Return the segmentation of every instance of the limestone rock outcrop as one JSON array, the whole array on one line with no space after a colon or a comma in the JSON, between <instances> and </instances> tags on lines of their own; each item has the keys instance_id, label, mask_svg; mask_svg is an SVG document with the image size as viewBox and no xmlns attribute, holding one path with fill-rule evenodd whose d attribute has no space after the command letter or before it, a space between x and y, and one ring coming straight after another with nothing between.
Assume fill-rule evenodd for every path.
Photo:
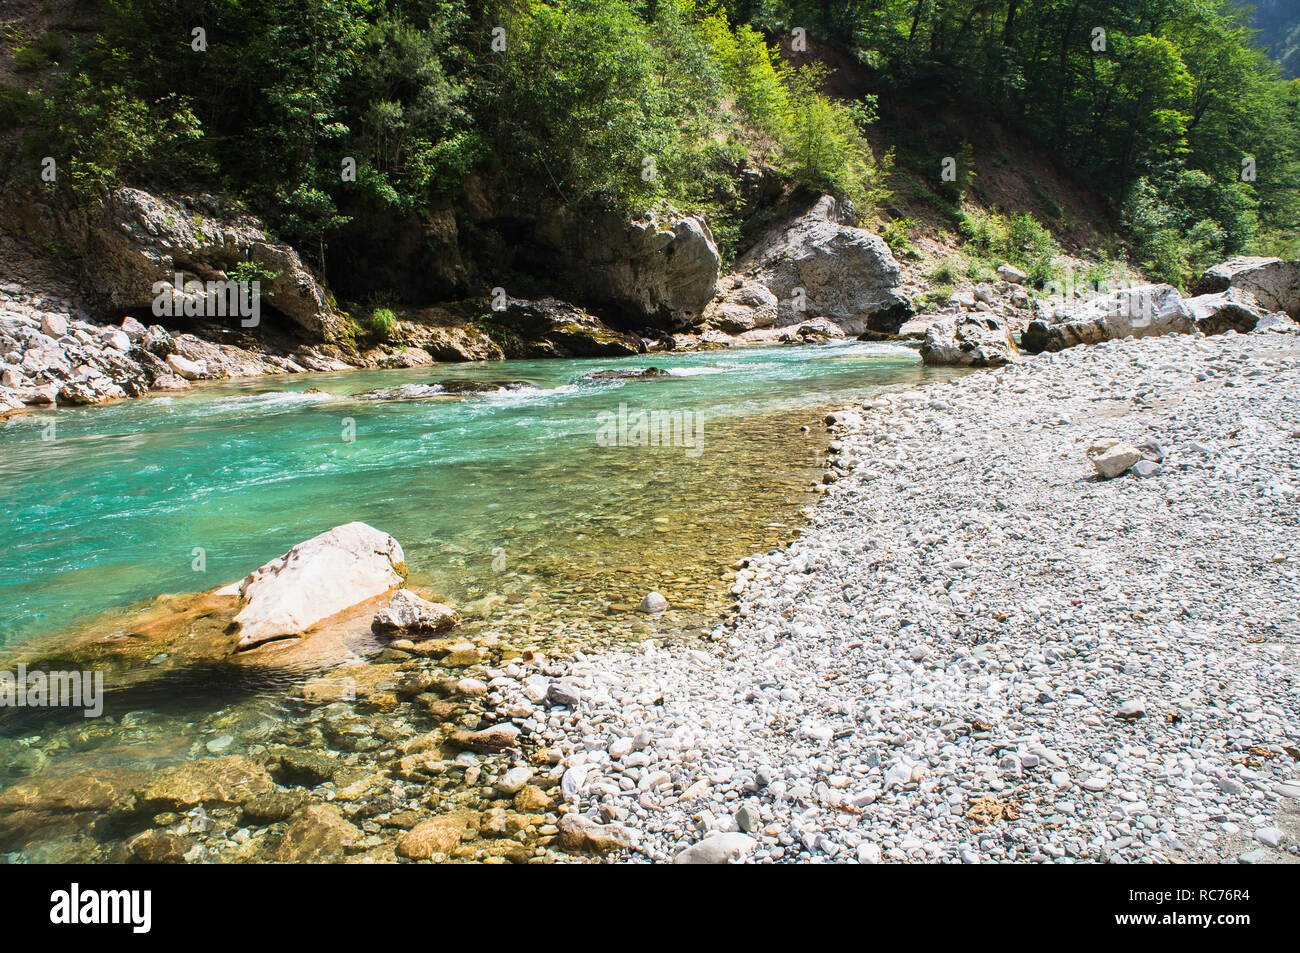
<instances>
[{"instance_id":1,"label":"limestone rock outcrop","mask_svg":"<svg viewBox=\"0 0 1300 953\"><path fill-rule=\"evenodd\" d=\"M735 306L747 300L756 301L754 327L762 327L770 308L771 297L776 299L776 315L771 324L780 327L799 324L817 316L827 318L850 335L868 330L894 334L913 313L912 303L900 292L901 271L887 244L879 237L852 224L852 213L831 196L823 196L807 213L770 232L736 262L736 277L723 300L712 306L711 313L736 326Z\"/></svg>"},{"instance_id":2,"label":"limestone rock outcrop","mask_svg":"<svg viewBox=\"0 0 1300 953\"><path fill-rule=\"evenodd\" d=\"M1191 290L1195 296L1216 294L1229 291L1246 292L1252 295L1262 309L1272 312L1283 311L1294 319L1300 320L1300 260L1285 260L1278 258L1239 256L1209 268Z\"/></svg>"}]
</instances>

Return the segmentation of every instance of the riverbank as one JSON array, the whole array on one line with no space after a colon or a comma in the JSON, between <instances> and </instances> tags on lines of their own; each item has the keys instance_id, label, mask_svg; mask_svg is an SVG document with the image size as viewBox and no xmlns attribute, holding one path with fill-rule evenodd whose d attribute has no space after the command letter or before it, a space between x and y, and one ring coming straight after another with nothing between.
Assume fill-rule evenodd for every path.
<instances>
[{"instance_id":1,"label":"riverbank","mask_svg":"<svg viewBox=\"0 0 1300 953\"><path fill-rule=\"evenodd\" d=\"M1300 339L1268 332L1210 337L1176 335L1077 348L870 403L836 442L852 469L830 489L803 536L786 550L752 560L737 585L739 616L699 648L676 645L577 657L560 677L576 706L552 708L537 744L565 753L555 772L579 826L605 824L606 845L636 842L635 858L668 859L703 841L711 853L753 861L942 861L1295 862L1300 838L1300 617L1300 552L1295 545L1300 475ZM1084 451L1106 436L1157 441L1164 458L1155 475L1099 481Z\"/></svg>"},{"instance_id":2,"label":"riverbank","mask_svg":"<svg viewBox=\"0 0 1300 953\"><path fill-rule=\"evenodd\" d=\"M549 679L556 660L649 638L692 641L726 614L738 558L784 545L795 536L826 469L824 415L842 403L963 373L921 366L911 351L884 344L843 345L663 355L661 376L609 376L610 360L508 362L440 370L466 384L503 377L530 383L526 389L434 400L360 400L357 395L428 378L420 369L232 382L186 393L70 411L59 418L57 440L41 440L37 420L16 420L4 429L0 486L9 502L6 636L29 670L106 670L103 716L87 722L77 710L0 711L0 849L16 862L62 858L87 862L146 856L166 842L170 857L209 862L290 856L283 836L330 826L329 843L297 859L397 860L409 826L455 814L477 833L442 853L456 860L553 857L558 836L552 754L534 744L550 710L546 692L520 701L508 686ZM333 629L307 632L301 642L198 660L199 644L233 644L221 614L183 594L229 583L318 533L359 518L401 541L413 590L455 606L464 623L434 640L381 639L373 655L369 613L361 618L355 657L325 671L289 666L332 646ZM601 422L623 406L681 413L703 421L704 444L651 447L601 442ZM504 719L520 729L517 744L500 751L466 751L450 736L500 725ZM670 609L654 616L636 610L650 588L665 594ZM499 779L520 766L533 772L526 797ZM280 814L243 803L266 790L280 799ZM209 787L186 785L197 775L222 779ZM285 758L313 766L311 773L284 768ZM206 827L184 816L201 806ZM157 808L164 787L172 810Z\"/></svg>"}]
</instances>

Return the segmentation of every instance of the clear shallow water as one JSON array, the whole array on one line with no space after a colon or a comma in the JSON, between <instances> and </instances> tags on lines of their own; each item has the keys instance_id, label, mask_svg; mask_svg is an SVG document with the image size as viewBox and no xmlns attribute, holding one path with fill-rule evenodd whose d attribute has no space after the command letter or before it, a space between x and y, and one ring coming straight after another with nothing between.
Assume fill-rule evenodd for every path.
<instances>
[{"instance_id":1,"label":"clear shallow water","mask_svg":"<svg viewBox=\"0 0 1300 953\"><path fill-rule=\"evenodd\" d=\"M498 618L522 627L584 625L604 617L625 619L647 589L659 588L685 616L721 605L716 581L734 559L787 538L826 439L816 414L855 398L950 373L923 368L913 350L888 345L856 344L706 352L617 361L599 359L450 365L405 370L266 378L92 408L14 418L0 426L0 637L5 645L73 630L85 620L167 592L196 592L232 581L301 540L341 523L361 519L393 534L405 548L412 583L459 604L493 596ZM704 415L702 449L599 445L601 413L617 413L621 402L631 410L676 410ZM359 401L352 396L368 389L447 378L528 381L528 389L503 394L395 402ZM591 370L664 367L671 377L628 381L584 381ZM194 569L196 546L204 552L205 570ZM51 417L57 437L41 439Z\"/></svg>"}]
</instances>

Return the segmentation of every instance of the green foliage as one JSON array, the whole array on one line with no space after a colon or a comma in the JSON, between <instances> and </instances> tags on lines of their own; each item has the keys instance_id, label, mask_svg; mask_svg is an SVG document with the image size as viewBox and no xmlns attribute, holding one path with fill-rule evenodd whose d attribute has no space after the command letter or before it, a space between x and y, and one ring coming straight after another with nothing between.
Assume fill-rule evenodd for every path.
<instances>
[{"instance_id":1,"label":"green foliage","mask_svg":"<svg viewBox=\"0 0 1300 953\"><path fill-rule=\"evenodd\" d=\"M1123 210L1124 223L1133 236L1134 252L1138 263L1154 277L1179 287L1185 287L1190 280L1228 253L1229 235L1213 218L1201 217L1198 210L1179 200L1180 194L1175 192L1173 201L1168 201L1159 194L1151 182L1144 179L1135 186Z\"/></svg>"},{"instance_id":2,"label":"green foliage","mask_svg":"<svg viewBox=\"0 0 1300 953\"><path fill-rule=\"evenodd\" d=\"M850 198L866 218L879 203L892 156L874 157L863 135L880 105L864 86L917 108L972 108L1008 119L1098 190L1134 229L1140 255L1169 275L1193 271L1206 256L1300 244L1300 82L1285 82L1252 40L1247 13L1233 0L732 0L393 0L104 0L103 35L74 45L57 32L15 46L14 66L39 75L38 108L12 92L0 91L0 128L39 122L30 147L56 157L74 188L124 181L221 190L245 200L280 235L322 262L331 237L362 211L414 213L455 198L467 174L475 171L523 207L546 201L647 210L668 205L708 212L726 255L743 234L735 186L738 170L758 158L804 185ZM957 143L931 147L918 131L901 130L899 159L932 177L924 197L955 219L970 189L980 140L960 146L955 183L938 181L939 162ZM839 71L835 87L857 86L853 102L828 96L824 67L792 67L771 42L794 25L832 42L871 69ZM1008 221L1005 254L1039 280L1051 272L1049 251L1029 224ZM1294 18L1280 17L1268 37L1280 57L1290 48ZM193 51L189 32L197 22L207 30L208 51ZM1061 209L1039 194L1047 219L1059 219ZM1091 30L1106 29L1106 48L1095 47ZM1247 159L1258 175L1242 178Z\"/></svg>"},{"instance_id":3,"label":"green foliage","mask_svg":"<svg viewBox=\"0 0 1300 953\"><path fill-rule=\"evenodd\" d=\"M373 336L382 340L390 340L397 328L398 322L395 314L390 308L378 308L371 312L365 329Z\"/></svg>"},{"instance_id":4,"label":"green foliage","mask_svg":"<svg viewBox=\"0 0 1300 953\"><path fill-rule=\"evenodd\" d=\"M926 275L931 284L953 286L960 278L964 270L951 259L945 258L933 266Z\"/></svg>"},{"instance_id":5,"label":"green foliage","mask_svg":"<svg viewBox=\"0 0 1300 953\"><path fill-rule=\"evenodd\" d=\"M1208 252L1234 254L1252 247L1294 247L1300 222L1300 83L1282 81L1250 31L1250 6L1233 0L862 0L848 5L814 0L754 0L743 5L751 22L782 33L795 25L850 50L873 70L875 85L915 109L960 109L999 115L1030 136L1107 199L1113 211L1143 207L1145 217L1172 219L1165 234L1136 237L1149 246L1144 255L1176 274ZM1259 0L1256 20L1276 58L1295 74L1300 63L1300 20L1290 0ZM931 175L940 157L914 129L899 133L899 158L910 168ZM969 183L958 182L935 189L949 202L959 202ZM1253 159L1258 174L1252 182L1242 177L1244 159ZM1106 31L1104 48L1092 33L1100 25ZM1173 249L1180 228L1185 248ZM1057 218L1052 206L1044 203L1048 219ZM1187 172L1206 177L1193 182Z\"/></svg>"},{"instance_id":6,"label":"green foliage","mask_svg":"<svg viewBox=\"0 0 1300 953\"><path fill-rule=\"evenodd\" d=\"M961 229L967 241L964 249L970 257L979 263L981 274L993 275L996 266L1005 262L1024 269L1034 287L1041 288L1055 277L1059 270L1052 259L1061 251L1048 230L1029 213L1021 213L1010 218L997 213L973 213L964 217Z\"/></svg>"},{"instance_id":7,"label":"green foliage","mask_svg":"<svg viewBox=\"0 0 1300 953\"><path fill-rule=\"evenodd\" d=\"M880 230L880 235L895 255L913 258L919 258L919 254L911 240L909 232L916 224L912 219L889 219Z\"/></svg>"},{"instance_id":8,"label":"green foliage","mask_svg":"<svg viewBox=\"0 0 1300 953\"><path fill-rule=\"evenodd\" d=\"M739 237L735 172L757 154L812 187L836 191L865 209L876 200L880 170L860 132L874 114L871 100L842 105L818 92L819 73L786 68L757 30L732 26L707 3L685 0L494 0L472 4L458 0L204 0L201 16L190 1L109 0L104 33L81 53L67 80L43 91L41 143L71 169L75 187L129 180L223 190L246 200L282 236L322 262L329 239L361 209L416 213L456 190L468 172L483 171L516 202L534 205L542 195L564 204L595 203L642 211L668 205L710 212L725 252ZM189 31L197 21L207 30L207 52L192 50ZM498 27L505 48L492 46Z\"/></svg>"},{"instance_id":9,"label":"green foliage","mask_svg":"<svg viewBox=\"0 0 1300 953\"><path fill-rule=\"evenodd\" d=\"M74 190L88 190L100 183L117 181L121 174L165 178L178 167L186 165L186 147L202 138L198 120L185 100L168 96L158 104L167 108L155 110L120 86L98 86L86 75L74 75L53 95L42 100L37 117L42 127L36 138L39 154L54 156Z\"/></svg>"},{"instance_id":10,"label":"green foliage","mask_svg":"<svg viewBox=\"0 0 1300 953\"><path fill-rule=\"evenodd\" d=\"M0 130L12 129L29 123L36 117L38 104L36 100L23 89L0 85Z\"/></svg>"},{"instance_id":11,"label":"green foliage","mask_svg":"<svg viewBox=\"0 0 1300 953\"><path fill-rule=\"evenodd\" d=\"M67 39L63 34L53 31L47 31L34 42L19 45L13 50L12 59L16 72L34 72L46 69L64 60L68 48Z\"/></svg>"},{"instance_id":12,"label":"green foliage","mask_svg":"<svg viewBox=\"0 0 1300 953\"><path fill-rule=\"evenodd\" d=\"M950 157L955 160L955 178L951 181L943 181L938 190L955 208L959 208L970 189L976 175L974 168L974 149L968 141L961 145L956 156ZM937 168L943 168L941 163Z\"/></svg>"},{"instance_id":13,"label":"green foliage","mask_svg":"<svg viewBox=\"0 0 1300 953\"><path fill-rule=\"evenodd\" d=\"M239 263L227 273L230 280L243 283L259 282L260 294L269 300L275 295L270 289L270 285L281 276L282 271L274 271L263 264L249 260L245 260Z\"/></svg>"}]
</instances>

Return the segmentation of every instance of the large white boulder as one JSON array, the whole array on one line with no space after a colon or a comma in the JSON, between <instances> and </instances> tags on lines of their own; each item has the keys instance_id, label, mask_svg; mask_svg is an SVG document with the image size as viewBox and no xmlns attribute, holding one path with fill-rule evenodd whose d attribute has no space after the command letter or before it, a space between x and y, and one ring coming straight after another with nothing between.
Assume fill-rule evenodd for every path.
<instances>
[{"instance_id":1,"label":"large white boulder","mask_svg":"<svg viewBox=\"0 0 1300 953\"><path fill-rule=\"evenodd\" d=\"M1203 274L1193 289L1195 295L1207 295L1230 291L1249 292L1265 311L1280 311L1288 313L1291 317L1300 320L1300 260L1289 261L1277 258L1239 256L1212 267Z\"/></svg>"},{"instance_id":2,"label":"large white boulder","mask_svg":"<svg viewBox=\"0 0 1300 953\"><path fill-rule=\"evenodd\" d=\"M273 640L299 635L323 620L403 584L405 573L404 553L395 538L362 522L354 522L333 528L293 547L288 553L261 566L238 583L237 592L242 605L234 620L239 632L238 649L247 649Z\"/></svg>"},{"instance_id":3,"label":"large white boulder","mask_svg":"<svg viewBox=\"0 0 1300 953\"><path fill-rule=\"evenodd\" d=\"M934 322L926 331L920 351L923 362L928 365L987 367L999 366L1018 360L1018 351L1008 325L1000 318L989 312L974 312L966 314L947 316Z\"/></svg>"},{"instance_id":4,"label":"large white boulder","mask_svg":"<svg viewBox=\"0 0 1300 953\"><path fill-rule=\"evenodd\" d=\"M1041 320L1030 322L1021 338L1022 347L1031 353L1060 350L1081 344L1092 344L1113 339L1149 337L1172 333L1190 333L1196 329L1195 317L1177 290L1170 285L1158 284L1124 288L1096 298L1080 308L1066 313L1063 320L1053 323Z\"/></svg>"},{"instance_id":5,"label":"large white boulder","mask_svg":"<svg viewBox=\"0 0 1300 953\"><path fill-rule=\"evenodd\" d=\"M766 288L777 299L776 327L801 324L814 317L826 317L847 333L857 334L867 330L894 334L913 313L912 303L900 292L901 270L884 239L851 224L853 214L830 196L823 196L806 214L772 231L737 261L735 270L744 284L756 283ZM767 317L756 307L756 325ZM723 300L718 306L733 306L739 302Z\"/></svg>"}]
</instances>

